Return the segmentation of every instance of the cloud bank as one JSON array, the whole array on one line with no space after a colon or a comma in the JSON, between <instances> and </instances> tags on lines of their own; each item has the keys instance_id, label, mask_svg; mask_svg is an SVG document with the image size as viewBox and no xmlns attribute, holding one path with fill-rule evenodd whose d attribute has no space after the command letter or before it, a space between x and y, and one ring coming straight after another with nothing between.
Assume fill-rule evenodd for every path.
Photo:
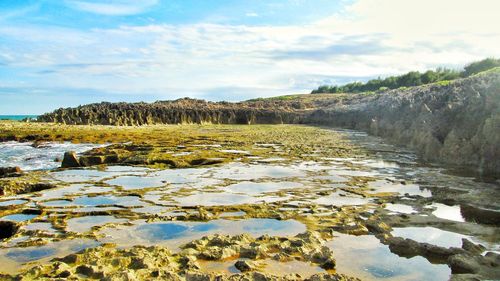
<instances>
[{"instance_id":1,"label":"cloud bank","mask_svg":"<svg viewBox=\"0 0 500 281\"><path fill-rule=\"evenodd\" d=\"M326 18L318 19L308 24L270 25L263 26L198 23L180 24L154 23L138 25L123 25L107 28L80 29L45 25L18 24L14 26L0 25L0 87L22 95L26 90L35 88L48 92L57 92L62 95L89 91L96 100L134 100L169 99L187 96L218 100L240 100L257 97L296 93L305 93L322 84L343 83L441 66L457 67L488 56L500 56L500 18L495 15L500 8L500 1L439 1L359 0ZM90 1L66 1L75 9L110 16L141 13L158 3L152 1L113 1L105 3Z\"/></svg>"}]
</instances>

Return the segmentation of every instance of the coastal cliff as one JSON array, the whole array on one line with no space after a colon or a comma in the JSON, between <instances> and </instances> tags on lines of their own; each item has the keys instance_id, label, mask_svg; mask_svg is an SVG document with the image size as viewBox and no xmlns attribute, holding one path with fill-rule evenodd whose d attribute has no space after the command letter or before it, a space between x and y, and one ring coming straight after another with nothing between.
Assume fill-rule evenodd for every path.
<instances>
[{"instance_id":1,"label":"coastal cliff","mask_svg":"<svg viewBox=\"0 0 500 281\"><path fill-rule=\"evenodd\" d=\"M307 123L362 130L374 135L380 136L392 142L407 146L415 150L421 158L425 160L472 168L481 174L500 175L500 74L498 70L447 83L434 84L404 89L391 90L381 94L368 95L345 104L340 104L319 109L308 115L306 119Z\"/></svg>"},{"instance_id":2,"label":"coastal cliff","mask_svg":"<svg viewBox=\"0 0 500 281\"><path fill-rule=\"evenodd\" d=\"M408 88L391 90L379 93L299 95L248 101L236 103L216 102L188 99L150 103L101 103L57 110L39 117L38 121L71 124L134 125L194 123L237 124L313 124L361 130L384 138L391 142L408 146L413 149L425 160L474 169L477 173L500 176L500 69L496 68L467 78Z\"/></svg>"},{"instance_id":3,"label":"coastal cliff","mask_svg":"<svg viewBox=\"0 0 500 281\"><path fill-rule=\"evenodd\" d=\"M295 103L279 102L266 102L262 101L234 103L222 102L212 102L187 98L171 101L160 101L152 103L110 103L106 102L86 105L73 108L62 108L50 113L38 117L38 121L80 125L116 125L121 126L163 124L186 124L195 123L200 124L204 123L223 124L272 124L299 123L297 112L302 105L299 101Z\"/></svg>"}]
</instances>

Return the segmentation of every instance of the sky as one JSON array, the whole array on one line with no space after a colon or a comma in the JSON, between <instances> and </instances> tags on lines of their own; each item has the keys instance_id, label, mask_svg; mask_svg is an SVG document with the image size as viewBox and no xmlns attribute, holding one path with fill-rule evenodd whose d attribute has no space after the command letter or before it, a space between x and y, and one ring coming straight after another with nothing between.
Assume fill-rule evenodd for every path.
<instances>
[{"instance_id":1,"label":"sky","mask_svg":"<svg viewBox=\"0 0 500 281\"><path fill-rule=\"evenodd\" d=\"M318 86L326 84L339 84L404 73L413 70L423 71L441 66L460 69L465 64L488 57L500 57L500 1L494 0L220 0L53 0L25 1L0 0L0 114L39 114L59 108L104 101L150 102L185 97L218 100L239 101L259 97L307 93Z\"/></svg>"}]
</instances>

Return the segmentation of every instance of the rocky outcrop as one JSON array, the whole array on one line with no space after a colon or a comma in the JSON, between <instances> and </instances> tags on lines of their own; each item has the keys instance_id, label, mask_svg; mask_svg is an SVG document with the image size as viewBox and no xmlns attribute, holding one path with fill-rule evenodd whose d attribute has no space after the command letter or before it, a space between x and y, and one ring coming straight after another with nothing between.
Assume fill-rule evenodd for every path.
<instances>
[{"instance_id":1,"label":"rocky outcrop","mask_svg":"<svg viewBox=\"0 0 500 281\"><path fill-rule=\"evenodd\" d=\"M392 142L408 146L416 151L423 160L443 163L472 169L481 174L500 176L500 69L497 68L468 78L404 89L391 90L382 93L306 95L258 100L236 103L220 102L216 103L199 100L187 99L150 103L101 103L57 110L39 117L40 121L74 124L132 125L196 123L235 124L262 124L301 123L330 126L362 130L387 139Z\"/></svg>"},{"instance_id":2,"label":"rocky outcrop","mask_svg":"<svg viewBox=\"0 0 500 281\"><path fill-rule=\"evenodd\" d=\"M0 167L0 178L5 177L17 177L21 175L22 175L22 170L18 167Z\"/></svg>"},{"instance_id":3,"label":"rocky outcrop","mask_svg":"<svg viewBox=\"0 0 500 281\"><path fill-rule=\"evenodd\" d=\"M303 105L299 102L267 102L261 101L237 103L219 102L212 102L186 98L173 101L160 101L153 103L106 103L92 104L73 108L59 109L51 113L39 116L38 121L72 124L134 125L197 123L232 124L269 124L298 123L296 112Z\"/></svg>"},{"instance_id":4,"label":"rocky outcrop","mask_svg":"<svg viewBox=\"0 0 500 281\"><path fill-rule=\"evenodd\" d=\"M67 151L69 152L65 152L61 165L61 168L65 168L80 167L80 164L77 157L76 153L73 151Z\"/></svg>"},{"instance_id":5,"label":"rocky outcrop","mask_svg":"<svg viewBox=\"0 0 500 281\"><path fill-rule=\"evenodd\" d=\"M18 232L19 227L15 222L9 221L0 221L0 240L2 239L9 238L16 234L17 230Z\"/></svg>"},{"instance_id":6,"label":"rocky outcrop","mask_svg":"<svg viewBox=\"0 0 500 281\"><path fill-rule=\"evenodd\" d=\"M500 71L494 71L465 79L457 80L446 85L440 84L434 84L402 90L394 90L379 94L370 95L347 103L320 109L308 116L307 123L318 124L362 130L374 135L383 137L395 143L406 145L414 149L425 160L441 162L457 166L472 168L482 174L500 175Z\"/></svg>"},{"instance_id":7,"label":"rocky outcrop","mask_svg":"<svg viewBox=\"0 0 500 281\"><path fill-rule=\"evenodd\" d=\"M500 211L491 209L483 208L469 204L465 204L460 206L461 212L465 219L469 221L473 221L479 223L496 225L500 225Z\"/></svg>"},{"instance_id":8,"label":"rocky outcrop","mask_svg":"<svg viewBox=\"0 0 500 281\"><path fill-rule=\"evenodd\" d=\"M78 253L55 259L42 265L35 266L16 276L4 275L0 274L0 280L47 280L86 280L90 279L107 280L202 280L213 281L217 280L278 281L297 281L301 280L322 281L359 281L359 279L336 273L326 271L309 276L301 276L297 274L284 274L280 272L260 272L260 268L254 266L258 260L248 260L237 262L240 272L234 274L218 273L204 273L197 262L209 252L213 254L213 260L219 260L225 257L214 253L231 253L235 255L240 251L247 259L251 253L258 253L263 256L278 255L292 259L298 258L302 256L309 261L314 262L331 259L330 252L325 251L321 253L316 250L319 245L317 240L312 233L305 233L289 241L285 238L271 237L253 238L249 235L229 236L214 235L190 242L182 251L174 253L163 247L157 246L148 247L137 246L127 249L118 249L111 244L105 244L99 247L87 249ZM283 248L283 253L274 254L275 250L267 245ZM302 245L298 245L297 241L302 241ZM328 256L322 256L325 252Z\"/></svg>"}]
</instances>

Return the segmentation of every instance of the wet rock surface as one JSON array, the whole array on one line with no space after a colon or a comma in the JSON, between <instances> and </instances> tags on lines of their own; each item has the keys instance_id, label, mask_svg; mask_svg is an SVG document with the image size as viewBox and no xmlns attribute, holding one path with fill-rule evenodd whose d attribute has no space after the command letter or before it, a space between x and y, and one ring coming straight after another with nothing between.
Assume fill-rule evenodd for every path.
<instances>
[{"instance_id":1,"label":"wet rock surface","mask_svg":"<svg viewBox=\"0 0 500 281\"><path fill-rule=\"evenodd\" d=\"M185 141L158 141L146 143L125 143L96 148L77 157L110 155L112 151L120 150L121 165L102 165L25 173L22 177L2 179L2 184L36 184L42 182L54 188L0 198L0 221L9 221L20 227L13 235L3 240L0 246L0 269L5 279L29 276L33 278L105 279L226 280L350 280L348 276L387 280L464 278L497 279L498 226L467 219L461 213L461 206L469 205L488 210L498 210L496 183L479 182L473 179L446 174L440 169L418 165L414 155L357 132L341 131L353 142L349 145L329 130L330 139L315 130L315 138L311 141L301 134L276 135L275 129L240 129L255 134L250 142L241 137L219 142L217 136L206 133L211 127L182 126L171 131L207 130L201 135L196 134ZM193 159L208 159L224 156L223 163L191 165ZM168 160L173 159L182 164L175 167L162 163L148 164L148 159ZM362 269L350 270L346 257L354 263L369 257ZM343 240L348 251L338 251L330 243ZM216 129L232 134L237 127L222 126ZM136 136L135 130L122 128L122 134ZM359 150L356 146L370 147L370 151ZM210 270L214 266L221 266L223 270ZM369 146L359 141L369 139ZM288 132L294 132L291 128L283 127ZM363 252L354 251L359 246Z\"/></svg>"},{"instance_id":2,"label":"wet rock surface","mask_svg":"<svg viewBox=\"0 0 500 281\"><path fill-rule=\"evenodd\" d=\"M65 153L60 167L65 168L80 167L80 164L77 157L75 152L74 151L70 151Z\"/></svg>"},{"instance_id":3,"label":"wet rock surface","mask_svg":"<svg viewBox=\"0 0 500 281\"><path fill-rule=\"evenodd\" d=\"M19 176L22 174L22 170L18 167L0 167L0 177L14 177Z\"/></svg>"},{"instance_id":4,"label":"wet rock surface","mask_svg":"<svg viewBox=\"0 0 500 281\"><path fill-rule=\"evenodd\" d=\"M229 276L203 273L191 268L186 268L191 260L180 254L175 254L162 247L145 247L137 246L130 249L117 249L111 245L105 245L100 247L86 250L80 253L54 260L46 265L34 267L22 275L16 276L3 276L4 280L34 280L42 278L64 278L72 280L85 280L89 279L110 280L223 280L336 280L360 280L339 274L318 274L306 279L293 275L281 277L270 273L252 272L249 268L242 273ZM245 269L253 262L247 261L241 261L241 268Z\"/></svg>"},{"instance_id":5,"label":"wet rock surface","mask_svg":"<svg viewBox=\"0 0 500 281\"><path fill-rule=\"evenodd\" d=\"M15 222L7 221L0 221L0 239L4 239L9 238L15 235L19 227L18 226Z\"/></svg>"}]
</instances>

